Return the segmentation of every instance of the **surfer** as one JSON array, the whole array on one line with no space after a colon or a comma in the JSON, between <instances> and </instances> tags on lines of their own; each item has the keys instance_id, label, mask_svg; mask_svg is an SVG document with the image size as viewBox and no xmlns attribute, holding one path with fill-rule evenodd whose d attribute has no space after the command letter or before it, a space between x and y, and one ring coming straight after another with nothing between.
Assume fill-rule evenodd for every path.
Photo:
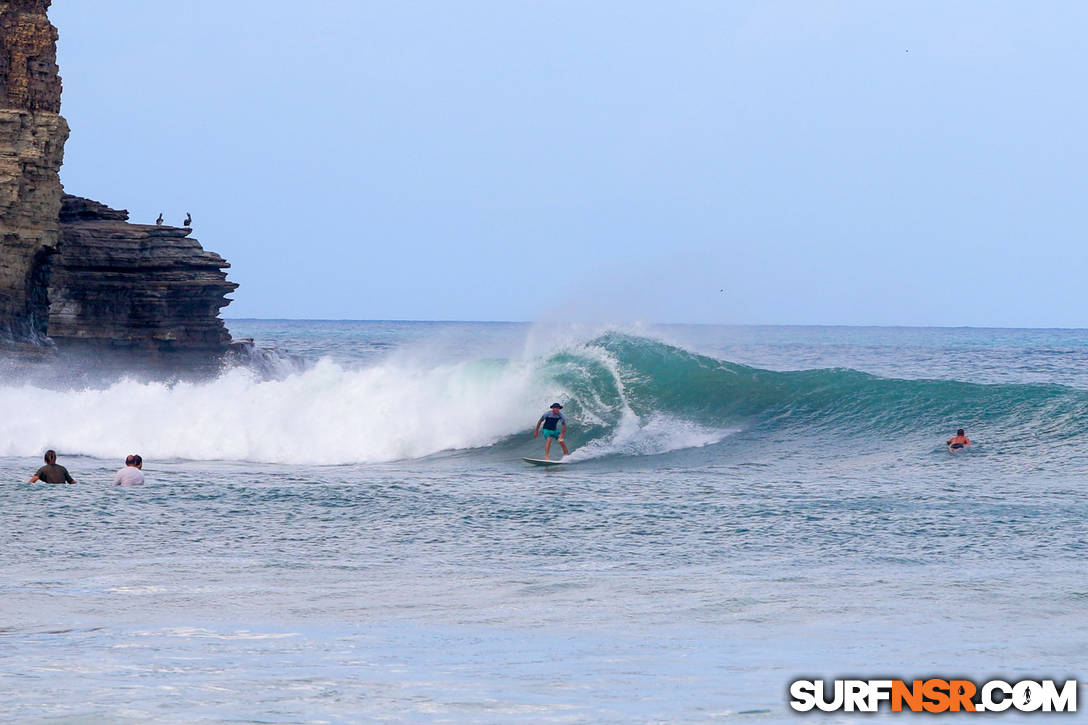
<instances>
[{"instance_id":1,"label":"surfer","mask_svg":"<svg viewBox=\"0 0 1088 725\"><path fill-rule=\"evenodd\" d=\"M126 456L125 467L117 472L114 482L114 486L128 486L143 485L145 482L145 478L142 472L142 457L136 454Z\"/></svg>"},{"instance_id":2,"label":"surfer","mask_svg":"<svg viewBox=\"0 0 1088 725\"><path fill-rule=\"evenodd\" d=\"M948 439L947 444L951 450L956 450L972 445L970 439L965 434L964 429L960 428L954 437Z\"/></svg>"},{"instance_id":3,"label":"surfer","mask_svg":"<svg viewBox=\"0 0 1088 725\"><path fill-rule=\"evenodd\" d=\"M35 483L40 480L50 484L75 484L77 483L70 475L67 469L63 466L56 464L56 460L57 456L55 450L48 450L44 455L44 461L46 465L42 466L29 480L30 483Z\"/></svg>"},{"instance_id":4,"label":"surfer","mask_svg":"<svg viewBox=\"0 0 1088 725\"><path fill-rule=\"evenodd\" d=\"M548 461L552 438L556 439L563 450L564 455L569 455L569 451L564 439L567 426L565 418L560 411L563 406L557 402L550 405L550 410L540 417L534 430L534 438L539 436L542 424L545 441L545 454L544 459Z\"/></svg>"}]
</instances>

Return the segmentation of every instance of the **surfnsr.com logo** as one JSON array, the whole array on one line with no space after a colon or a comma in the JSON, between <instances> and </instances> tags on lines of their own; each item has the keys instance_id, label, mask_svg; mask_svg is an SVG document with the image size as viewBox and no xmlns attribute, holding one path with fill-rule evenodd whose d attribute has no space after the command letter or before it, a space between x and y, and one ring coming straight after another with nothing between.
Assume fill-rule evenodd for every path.
<instances>
[{"instance_id":1,"label":"surfnsr.com logo","mask_svg":"<svg viewBox=\"0 0 1088 725\"><path fill-rule=\"evenodd\" d=\"M1062 683L1052 680L1024 680L1012 683L1001 680L991 680L978 685L970 680L932 678L912 681L885 679L844 679L826 683L822 680L796 680L789 685L790 705L794 711L805 712L814 710L874 713L885 707L893 712L1002 712L1010 709L1022 712L1077 712L1078 680L1067 680Z\"/></svg>"}]
</instances>

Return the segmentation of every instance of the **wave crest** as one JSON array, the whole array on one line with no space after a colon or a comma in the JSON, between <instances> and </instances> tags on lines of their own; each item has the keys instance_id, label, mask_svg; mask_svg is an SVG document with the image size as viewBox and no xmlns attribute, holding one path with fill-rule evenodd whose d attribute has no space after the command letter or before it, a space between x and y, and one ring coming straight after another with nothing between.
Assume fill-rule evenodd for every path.
<instances>
[{"instance_id":1,"label":"wave crest","mask_svg":"<svg viewBox=\"0 0 1088 725\"><path fill-rule=\"evenodd\" d=\"M309 367L266 380L250 367L232 367L209 381L164 383L123 380L103 388L59 391L28 385L0 385L0 409L22 413L0 420L0 455L23 456L54 448L61 452L118 460L134 450L153 459L231 460L297 464L367 463L421 457L449 450L491 447L505 455L529 446L529 433L547 402L565 402L577 459L613 455L648 455L717 443L735 431L750 427L799 429L799 433L832 430L886 436L998 422L1008 430L1044 432L1059 438L1083 434L1088 426L1088 393L1058 386L1022 385L978 385L956 381L892 380L844 369L774 372L710 358L648 338L612 332L545 356L509 360L483 359L436 364L399 355L358 370L324 359Z\"/></svg>"}]
</instances>

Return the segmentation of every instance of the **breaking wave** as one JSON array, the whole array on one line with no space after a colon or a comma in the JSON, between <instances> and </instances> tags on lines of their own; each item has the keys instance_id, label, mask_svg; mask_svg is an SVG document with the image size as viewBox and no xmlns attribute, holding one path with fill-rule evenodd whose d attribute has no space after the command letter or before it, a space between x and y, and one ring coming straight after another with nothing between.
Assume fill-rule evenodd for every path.
<instances>
[{"instance_id":1,"label":"breaking wave","mask_svg":"<svg viewBox=\"0 0 1088 725\"><path fill-rule=\"evenodd\" d=\"M13 413L0 420L0 455L30 456L52 447L65 454L117 458L135 450L155 459L226 460L302 464L347 464L416 458L453 450L522 445L543 408L554 399L563 401L577 444L576 459L613 455L649 455L718 443L735 431L755 427L819 431L841 429L887 436L924 428L945 429L951 421L1001 421L1002 425L1062 439L1088 432L1088 393L1055 385L978 385L964 382L886 379L847 369L774 372L714 359L645 337L610 332L552 354L522 359L486 359L437 364L397 357L358 369L326 359L270 380L248 367L234 367L207 381L170 383L123 380L107 386L61 391L28 384L0 386L0 408Z\"/></svg>"}]
</instances>

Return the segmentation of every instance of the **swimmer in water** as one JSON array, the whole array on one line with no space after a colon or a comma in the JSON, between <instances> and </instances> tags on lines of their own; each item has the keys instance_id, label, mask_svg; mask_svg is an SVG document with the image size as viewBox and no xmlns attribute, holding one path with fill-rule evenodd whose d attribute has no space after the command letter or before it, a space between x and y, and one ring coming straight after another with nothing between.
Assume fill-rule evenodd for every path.
<instances>
[{"instance_id":1,"label":"swimmer in water","mask_svg":"<svg viewBox=\"0 0 1088 725\"><path fill-rule=\"evenodd\" d=\"M946 443L951 450L958 450L972 445L971 441L965 434L965 430L961 428L957 430L956 436L948 439Z\"/></svg>"},{"instance_id":2,"label":"swimmer in water","mask_svg":"<svg viewBox=\"0 0 1088 725\"><path fill-rule=\"evenodd\" d=\"M30 478L29 483L35 483L41 481L51 484L76 484L76 482L70 475L66 467L56 464L57 456L54 450L47 450L44 456L45 465L39 468L35 474Z\"/></svg>"}]
</instances>

